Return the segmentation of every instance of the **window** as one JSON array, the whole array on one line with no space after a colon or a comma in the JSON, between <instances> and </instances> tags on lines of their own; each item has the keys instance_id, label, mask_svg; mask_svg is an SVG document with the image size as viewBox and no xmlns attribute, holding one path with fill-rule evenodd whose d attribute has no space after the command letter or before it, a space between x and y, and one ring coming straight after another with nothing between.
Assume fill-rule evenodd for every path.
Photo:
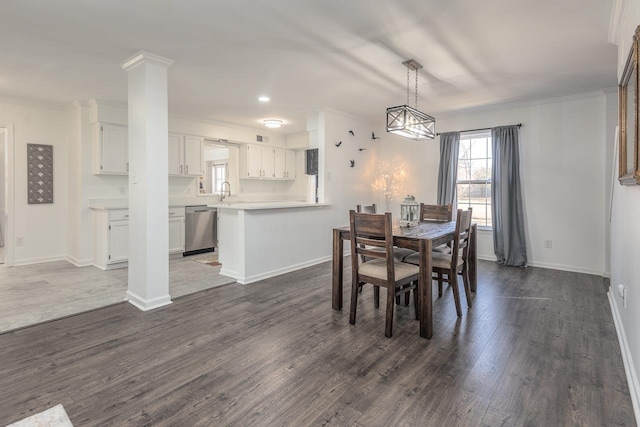
<instances>
[{"instance_id":1,"label":"window","mask_svg":"<svg viewBox=\"0 0 640 427\"><path fill-rule=\"evenodd\" d=\"M456 196L457 200L457 208L462 209L473 208L473 220L478 226L491 227L491 191L492 157L491 132L476 133L461 133L458 163Z\"/></svg>"},{"instance_id":2,"label":"window","mask_svg":"<svg viewBox=\"0 0 640 427\"><path fill-rule=\"evenodd\" d=\"M222 192L222 183L226 180L227 172L227 164L223 163L217 164L209 161L210 173L211 181L210 183L211 189L210 193L218 194Z\"/></svg>"}]
</instances>

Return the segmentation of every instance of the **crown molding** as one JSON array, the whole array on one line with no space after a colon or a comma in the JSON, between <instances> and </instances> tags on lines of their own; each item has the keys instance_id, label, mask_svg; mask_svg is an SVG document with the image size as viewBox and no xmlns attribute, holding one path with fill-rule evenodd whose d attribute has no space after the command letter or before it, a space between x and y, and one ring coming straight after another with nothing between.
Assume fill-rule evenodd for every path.
<instances>
[{"instance_id":1,"label":"crown molding","mask_svg":"<svg viewBox=\"0 0 640 427\"><path fill-rule=\"evenodd\" d=\"M65 104L38 99L32 98L11 96L9 95L4 95L0 94L0 103L2 103L32 107L44 108L58 110L62 111L66 110L66 104Z\"/></svg>"},{"instance_id":2,"label":"crown molding","mask_svg":"<svg viewBox=\"0 0 640 427\"><path fill-rule=\"evenodd\" d=\"M168 67L174 64L175 61L168 58L144 51L141 51L136 54L130 58L126 60L120 64L123 70L128 71L144 63L148 63Z\"/></svg>"},{"instance_id":3,"label":"crown molding","mask_svg":"<svg viewBox=\"0 0 640 427\"><path fill-rule=\"evenodd\" d=\"M628 7L628 0L614 0L612 7L609 24L608 33L608 41L615 45L619 45L621 38L624 20Z\"/></svg>"},{"instance_id":4,"label":"crown molding","mask_svg":"<svg viewBox=\"0 0 640 427\"><path fill-rule=\"evenodd\" d=\"M445 116L468 112L481 111L488 111L507 108L523 108L540 105L581 100L591 98L602 96L612 93L617 93L617 87L612 87L584 93L559 97L534 100L524 100L491 104L454 110L436 111L434 115L441 115Z\"/></svg>"}]
</instances>

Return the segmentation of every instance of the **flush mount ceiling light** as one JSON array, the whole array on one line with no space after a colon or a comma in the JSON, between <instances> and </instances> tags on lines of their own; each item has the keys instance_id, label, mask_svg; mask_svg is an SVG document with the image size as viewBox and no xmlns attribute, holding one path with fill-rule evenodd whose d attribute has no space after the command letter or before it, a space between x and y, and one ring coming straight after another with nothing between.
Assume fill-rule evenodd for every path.
<instances>
[{"instance_id":1,"label":"flush mount ceiling light","mask_svg":"<svg viewBox=\"0 0 640 427\"><path fill-rule=\"evenodd\" d=\"M407 101L406 105L387 108L387 132L393 133L398 135L416 140L431 139L435 139L435 119L432 117L418 110L418 70L422 68L421 64L412 59L402 62L407 68ZM409 96L410 86L409 84L410 70L415 71L415 108L409 107Z\"/></svg>"},{"instance_id":2,"label":"flush mount ceiling light","mask_svg":"<svg viewBox=\"0 0 640 427\"><path fill-rule=\"evenodd\" d=\"M283 122L282 120L274 119L265 119L267 120L263 120L264 127L265 126L269 128L279 128L282 126Z\"/></svg>"},{"instance_id":3,"label":"flush mount ceiling light","mask_svg":"<svg viewBox=\"0 0 640 427\"><path fill-rule=\"evenodd\" d=\"M265 95L261 96L257 99L261 102L269 102L270 100L271 99L267 96L263 96Z\"/></svg>"}]
</instances>

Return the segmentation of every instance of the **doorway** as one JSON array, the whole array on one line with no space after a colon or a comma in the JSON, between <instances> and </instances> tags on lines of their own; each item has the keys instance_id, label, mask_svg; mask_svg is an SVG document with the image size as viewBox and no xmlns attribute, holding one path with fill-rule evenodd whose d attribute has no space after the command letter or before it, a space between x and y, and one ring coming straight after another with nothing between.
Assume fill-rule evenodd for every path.
<instances>
[{"instance_id":1,"label":"doorway","mask_svg":"<svg viewBox=\"0 0 640 427\"><path fill-rule=\"evenodd\" d=\"M6 211L6 186L7 182L6 153L7 137L8 133L6 128L0 126L0 264L5 264L5 249L7 216Z\"/></svg>"}]
</instances>

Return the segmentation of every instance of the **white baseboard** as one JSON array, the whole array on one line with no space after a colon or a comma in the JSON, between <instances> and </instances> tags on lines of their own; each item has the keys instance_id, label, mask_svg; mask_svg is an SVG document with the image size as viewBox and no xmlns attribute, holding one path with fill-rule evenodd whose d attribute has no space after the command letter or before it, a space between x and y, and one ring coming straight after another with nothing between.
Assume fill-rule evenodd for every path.
<instances>
[{"instance_id":1,"label":"white baseboard","mask_svg":"<svg viewBox=\"0 0 640 427\"><path fill-rule=\"evenodd\" d=\"M67 255L54 255L56 256L38 257L34 258L14 259L13 266L22 266L35 264L51 262L60 261L67 261Z\"/></svg>"},{"instance_id":2,"label":"white baseboard","mask_svg":"<svg viewBox=\"0 0 640 427\"><path fill-rule=\"evenodd\" d=\"M619 343L627 380L635 417L636 420L640 420L640 401L638 401L640 389L637 375L629 347L626 337L626 333L623 326L616 302L610 288L609 292L607 293L612 312Z\"/></svg>"},{"instance_id":3,"label":"white baseboard","mask_svg":"<svg viewBox=\"0 0 640 427\"><path fill-rule=\"evenodd\" d=\"M607 273L600 270L585 269L585 268L566 265L533 261L528 261L528 266L533 267L543 268L557 270L573 272L582 273L601 276L608 277ZM476 257L480 260L492 261L495 262L496 260L495 256L489 256L479 255Z\"/></svg>"},{"instance_id":4,"label":"white baseboard","mask_svg":"<svg viewBox=\"0 0 640 427\"><path fill-rule=\"evenodd\" d=\"M65 258L66 260L77 267L81 267L92 266L93 264L93 260L91 259L87 259L81 260L77 258L70 255L67 255Z\"/></svg>"},{"instance_id":5,"label":"white baseboard","mask_svg":"<svg viewBox=\"0 0 640 427\"><path fill-rule=\"evenodd\" d=\"M579 267L571 266L567 265L550 263L538 262L528 262L528 266L559 270L573 272L595 275L599 276L603 276L604 272L601 270L596 270Z\"/></svg>"},{"instance_id":6,"label":"white baseboard","mask_svg":"<svg viewBox=\"0 0 640 427\"><path fill-rule=\"evenodd\" d=\"M277 276L312 266L331 260L333 256L327 256L315 259L277 269L262 273L250 276L231 275L232 272L227 271L223 272L224 269L221 269L220 273L236 279L237 282L241 284L250 284L262 280Z\"/></svg>"},{"instance_id":7,"label":"white baseboard","mask_svg":"<svg viewBox=\"0 0 640 427\"><path fill-rule=\"evenodd\" d=\"M162 307L168 305L172 303L170 295L166 295L152 299L148 300L143 298L132 292L128 289L124 299L139 309L143 311L147 311Z\"/></svg>"}]
</instances>

